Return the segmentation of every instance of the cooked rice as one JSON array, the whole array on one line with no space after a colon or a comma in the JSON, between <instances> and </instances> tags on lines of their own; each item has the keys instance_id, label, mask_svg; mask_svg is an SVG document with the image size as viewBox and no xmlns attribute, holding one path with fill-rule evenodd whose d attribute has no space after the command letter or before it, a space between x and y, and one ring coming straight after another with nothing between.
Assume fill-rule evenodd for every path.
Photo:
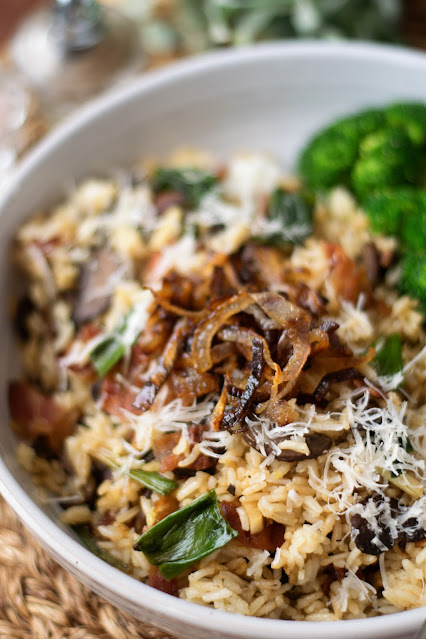
<instances>
[{"instance_id":1,"label":"cooked rice","mask_svg":"<svg viewBox=\"0 0 426 639\"><path fill-rule=\"evenodd\" d=\"M219 444L208 438L190 447L184 420L198 422L210 414L215 401L209 396L192 409L175 403L162 418L156 414L162 401L142 415L127 414L124 420L102 409L99 401L94 400L83 372L89 361L89 351L78 341L68 292L76 287L81 266L102 236L123 260L124 265L113 284L112 303L103 316L104 327L111 329L139 299L141 286L136 265L154 251L160 251L147 277L152 283L173 267L190 274L210 266L205 252L194 252L193 239L181 235L182 211L178 206L170 207L161 219L156 217L151 193L145 182L134 185L120 180L87 180L48 215L38 215L19 228L13 257L29 278L29 293L38 310L30 315L29 336L22 349L25 375L55 396L57 402L68 411L78 408L83 414L75 431L65 439L64 454L56 460L22 442L18 448L18 459L41 489L59 497L64 508L61 519L68 524L91 523L100 547L128 566L129 571L137 580L148 580L150 565L143 553L132 550L136 539L135 520L142 519L149 528L155 523L155 506L160 498L117 470L112 471L96 487L96 497L87 498L93 485L93 461L109 455L127 460L129 466L159 471L159 461L139 462L159 432L176 431L182 435L172 453L182 455L179 468L190 466L202 451L219 457L214 473L199 470L185 479L170 471L163 473L180 484L173 494L182 508L213 488L221 503L239 499L238 513L242 530L255 535L271 520L285 526L284 543L273 552L248 546L236 539L194 565L181 586L179 596L199 604L244 615L297 620L322 621L368 617L426 605L426 540L396 545L379 557L361 552L354 543L345 510L371 492L365 484L351 485L350 464L332 464L347 447L354 406L369 390L356 393L350 382L341 383L325 411L293 405L299 421L308 423L312 432L329 434L335 441L332 449L314 459L292 462L270 459L250 446L240 434L217 433ZM390 282L383 282L375 292L376 299L390 304L387 315L365 307L362 299L353 302L342 300L330 284L326 242L340 243L348 257L358 258L367 242L393 249L395 240L370 237L367 221L349 193L338 188L316 208L314 235L287 257L288 267L305 273L305 283L328 299L326 318L338 321L338 337L358 355L377 339L397 332L402 336L404 364L414 360L404 376L409 403L404 417L417 460L426 459L426 355L422 316L413 300L398 296ZM227 227L210 242L214 250L223 245L231 252L238 250L250 234L250 226L242 214L245 206L262 193L267 193L283 180L278 166L270 159L257 154L234 158L228 171L229 213L240 217L238 223ZM186 155L184 161L201 159L206 166L215 164L209 155ZM386 485L387 496L400 498L403 492L393 484ZM377 376L369 364L362 365L362 374L375 381ZM398 411L404 401L396 391L390 400ZM418 464L418 481L425 485L424 465ZM332 571L341 569L340 576L325 585ZM50 331L46 330L45 308L49 308ZM219 225L222 212L216 206ZM307 446L302 437L300 450Z\"/></svg>"}]
</instances>

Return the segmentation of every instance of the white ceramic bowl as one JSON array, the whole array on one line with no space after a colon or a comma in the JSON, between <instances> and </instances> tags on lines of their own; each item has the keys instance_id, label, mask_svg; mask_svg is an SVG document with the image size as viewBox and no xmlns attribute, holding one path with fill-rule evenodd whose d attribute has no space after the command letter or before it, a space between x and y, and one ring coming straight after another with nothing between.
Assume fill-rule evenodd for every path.
<instances>
[{"instance_id":1,"label":"white ceramic bowl","mask_svg":"<svg viewBox=\"0 0 426 639\"><path fill-rule=\"evenodd\" d=\"M148 623L188 639L201 637L259 639L302 639L411 638L426 616L424 608L379 618L329 623L299 622L257 619L223 613L180 600L153 589L119 572L87 551L59 521L57 509L39 503L29 479L17 465L14 456L16 441L9 429L6 396L7 381L16 369L18 360L7 316L7 299L14 285L8 258L8 247L15 228L30 213L58 199L75 179L131 162L142 156L167 152L183 144L206 148L223 155L234 150L257 149L271 151L287 165L291 165L299 148L313 130L334 117L367 106L402 99L426 99L426 56L400 49L363 44L326 44L305 42L284 45L274 44L211 54L174 65L161 71L145 75L128 87L95 101L50 134L22 163L0 200L0 348L3 355L0 361L0 430L0 481L2 494L36 537L63 566L105 598Z\"/></svg>"}]
</instances>

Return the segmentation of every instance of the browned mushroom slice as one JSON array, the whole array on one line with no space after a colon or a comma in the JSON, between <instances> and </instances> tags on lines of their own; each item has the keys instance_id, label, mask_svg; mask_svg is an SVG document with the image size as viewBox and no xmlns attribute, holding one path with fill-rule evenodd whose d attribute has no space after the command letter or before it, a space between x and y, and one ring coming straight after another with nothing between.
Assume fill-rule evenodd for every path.
<instances>
[{"instance_id":1,"label":"browned mushroom slice","mask_svg":"<svg viewBox=\"0 0 426 639\"><path fill-rule=\"evenodd\" d=\"M293 462L306 460L307 459L313 459L318 457L331 447L332 441L328 436L318 433L311 433L304 436L305 441L310 451L307 455L295 450L287 449L282 449L280 454L276 455L275 458L281 461ZM249 429L243 433L243 437L250 446L259 452L261 452L253 432ZM263 445L266 455L269 455L273 450L272 446L267 441ZM288 437L284 437L281 439L275 439L273 443L278 444L288 439Z\"/></svg>"},{"instance_id":2,"label":"browned mushroom slice","mask_svg":"<svg viewBox=\"0 0 426 639\"><path fill-rule=\"evenodd\" d=\"M113 290L111 280L113 276L122 266L117 256L107 248L102 247L96 250L92 255L90 260L82 266L78 290L74 304L73 315L73 319L77 325L90 321L106 311L110 303Z\"/></svg>"},{"instance_id":3,"label":"browned mushroom slice","mask_svg":"<svg viewBox=\"0 0 426 639\"><path fill-rule=\"evenodd\" d=\"M375 286L378 282L380 277L380 254L376 246L373 242L368 242L370 243L365 244L363 250L361 260L361 264L365 269L369 280L371 285Z\"/></svg>"},{"instance_id":4,"label":"browned mushroom slice","mask_svg":"<svg viewBox=\"0 0 426 639\"><path fill-rule=\"evenodd\" d=\"M398 528L397 524L398 506L398 500L379 494L374 494L359 502L354 508L355 512L350 516L351 530L351 537L357 547L364 553L372 555L378 555L394 546L398 538Z\"/></svg>"}]
</instances>

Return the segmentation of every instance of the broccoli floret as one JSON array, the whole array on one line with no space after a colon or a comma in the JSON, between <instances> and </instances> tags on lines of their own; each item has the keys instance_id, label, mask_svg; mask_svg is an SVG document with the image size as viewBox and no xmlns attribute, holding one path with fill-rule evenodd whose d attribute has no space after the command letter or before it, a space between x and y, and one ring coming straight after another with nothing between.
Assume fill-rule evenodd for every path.
<instances>
[{"instance_id":1,"label":"broccoli floret","mask_svg":"<svg viewBox=\"0 0 426 639\"><path fill-rule=\"evenodd\" d=\"M415 184L419 180L421 171L421 155L419 149L414 144L408 134L402 129L383 129L365 137L360 145L360 156L354 166L352 173L352 185L355 191L360 197L367 196L374 190L379 188L394 187Z\"/></svg>"},{"instance_id":2,"label":"broccoli floret","mask_svg":"<svg viewBox=\"0 0 426 639\"><path fill-rule=\"evenodd\" d=\"M357 158L360 143L364 137L380 128L384 123L384 117L382 111L371 110L346 118L342 119L323 130L310 141L301 154L299 164L300 171L308 187L315 190L327 189L337 184L349 185L351 169Z\"/></svg>"},{"instance_id":3,"label":"broccoli floret","mask_svg":"<svg viewBox=\"0 0 426 639\"><path fill-rule=\"evenodd\" d=\"M405 187L407 188L389 189L368 195L363 201L363 208L369 220L372 232L378 234L393 235L397 236L400 232L402 220L415 218L419 211L419 202L418 191L413 188Z\"/></svg>"},{"instance_id":4,"label":"broccoli floret","mask_svg":"<svg viewBox=\"0 0 426 639\"><path fill-rule=\"evenodd\" d=\"M420 253L426 254L426 191L422 190L415 190L415 196L413 204L416 205L415 210L405 211L401 218L400 239L402 250L407 252Z\"/></svg>"},{"instance_id":5,"label":"broccoli floret","mask_svg":"<svg viewBox=\"0 0 426 639\"><path fill-rule=\"evenodd\" d=\"M400 103L389 106L384 112L386 120L391 127L400 127L405 129L414 144L418 146L425 144L426 140L426 105L419 103Z\"/></svg>"},{"instance_id":6,"label":"broccoli floret","mask_svg":"<svg viewBox=\"0 0 426 639\"><path fill-rule=\"evenodd\" d=\"M401 262L402 273L399 284L401 292L409 295L419 300L423 311L426 312L426 255L422 254L410 254L412 253L406 255Z\"/></svg>"},{"instance_id":7,"label":"broccoli floret","mask_svg":"<svg viewBox=\"0 0 426 639\"><path fill-rule=\"evenodd\" d=\"M389 189L369 195L363 202L363 208L369 220L371 229L373 233L398 236L400 243L403 252L419 252L426 251L426 191L419 189L406 187L406 188Z\"/></svg>"},{"instance_id":8,"label":"broccoli floret","mask_svg":"<svg viewBox=\"0 0 426 639\"><path fill-rule=\"evenodd\" d=\"M398 103L381 110L369 110L338 121L320 132L312 138L300 156L299 168L307 186L315 190L328 189L338 184L342 184L353 188L361 198L377 188L420 184L424 167L424 159L422 155L426 142L426 105L419 103Z\"/></svg>"}]
</instances>

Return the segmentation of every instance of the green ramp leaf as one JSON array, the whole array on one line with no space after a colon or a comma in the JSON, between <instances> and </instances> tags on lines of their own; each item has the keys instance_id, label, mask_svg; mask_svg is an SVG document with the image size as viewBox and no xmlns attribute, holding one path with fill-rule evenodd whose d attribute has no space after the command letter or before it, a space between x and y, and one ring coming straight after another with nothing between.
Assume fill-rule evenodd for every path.
<instances>
[{"instance_id":1,"label":"green ramp leaf","mask_svg":"<svg viewBox=\"0 0 426 639\"><path fill-rule=\"evenodd\" d=\"M402 345L400 336L396 333L387 337L384 342L382 347L378 350L372 362L373 366L378 374L381 376L392 376L403 370Z\"/></svg>"},{"instance_id":2,"label":"green ramp leaf","mask_svg":"<svg viewBox=\"0 0 426 639\"><path fill-rule=\"evenodd\" d=\"M223 517L218 506L217 496L214 490L211 490L189 504L168 516L140 536L135 545L139 550L143 551L150 563L159 567L160 571L166 579L171 579L199 560L225 545L238 534L227 522Z\"/></svg>"},{"instance_id":3,"label":"green ramp leaf","mask_svg":"<svg viewBox=\"0 0 426 639\"><path fill-rule=\"evenodd\" d=\"M99 456L99 459L107 465L120 471L143 486L148 488L159 494L166 496L179 486L176 481L169 479L154 471L148 471L141 469L126 469L124 468L114 461L104 456Z\"/></svg>"}]
</instances>

